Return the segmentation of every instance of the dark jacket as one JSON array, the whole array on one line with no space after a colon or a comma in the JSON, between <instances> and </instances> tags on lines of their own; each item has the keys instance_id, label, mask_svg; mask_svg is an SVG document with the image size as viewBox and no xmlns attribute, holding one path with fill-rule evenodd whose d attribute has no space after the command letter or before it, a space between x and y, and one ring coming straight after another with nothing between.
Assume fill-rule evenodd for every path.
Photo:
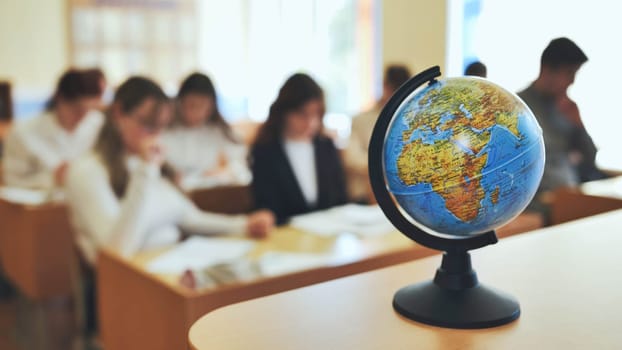
<instances>
[{"instance_id":1,"label":"dark jacket","mask_svg":"<svg viewBox=\"0 0 622 350\"><path fill-rule=\"evenodd\" d=\"M277 142L269 144L255 145L251 151L251 168L253 177L252 188L256 209L269 209L276 215L278 224L283 224L292 216L343 204L347 202L344 172L340 156L332 141L328 138L321 136L313 140L318 186L318 201L313 207L307 203L286 154L282 142Z\"/></svg>"}]
</instances>

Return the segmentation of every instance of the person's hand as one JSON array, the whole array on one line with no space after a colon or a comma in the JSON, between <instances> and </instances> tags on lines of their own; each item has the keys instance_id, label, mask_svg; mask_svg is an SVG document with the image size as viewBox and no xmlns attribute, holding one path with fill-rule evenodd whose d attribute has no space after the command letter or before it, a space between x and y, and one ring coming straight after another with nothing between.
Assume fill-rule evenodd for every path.
<instances>
[{"instance_id":1,"label":"person's hand","mask_svg":"<svg viewBox=\"0 0 622 350\"><path fill-rule=\"evenodd\" d=\"M197 288L197 283L196 278L192 270L186 269L182 275L179 280L180 285L193 290Z\"/></svg>"},{"instance_id":2,"label":"person's hand","mask_svg":"<svg viewBox=\"0 0 622 350\"><path fill-rule=\"evenodd\" d=\"M228 168L228 162L229 164L228 158L225 153L221 152L220 151L218 158L218 168L223 169L224 169Z\"/></svg>"},{"instance_id":3,"label":"person's hand","mask_svg":"<svg viewBox=\"0 0 622 350\"><path fill-rule=\"evenodd\" d=\"M275 219L274 215L271 211L265 210L261 210L250 214L248 217L247 228L247 232L250 237L255 238L264 238L268 235L269 231L273 228L275 223Z\"/></svg>"},{"instance_id":4,"label":"person's hand","mask_svg":"<svg viewBox=\"0 0 622 350\"><path fill-rule=\"evenodd\" d=\"M140 157L146 162L155 164L159 166L164 163L164 154L162 146L161 146L157 137L150 137L142 140L140 144Z\"/></svg>"},{"instance_id":5,"label":"person's hand","mask_svg":"<svg viewBox=\"0 0 622 350\"><path fill-rule=\"evenodd\" d=\"M582 154L580 152L576 151L572 151L570 152L569 152L568 156L570 163L576 166L580 164L583 160L584 158Z\"/></svg>"},{"instance_id":6,"label":"person's hand","mask_svg":"<svg viewBox=\"0 0 622 350\"><path fill-rule=\"evenodd\" d=\"M557 99L557 106L562 115L571 122L577 127L584 128L581 118L579 110L577 104L573 101L566 95L564 95Z\"/></svg>"},{"instance_id":7,"label":"person's hand","mask_svg":"<svg viewBox=\"0 0 622 350\"><path fill-rule=\"evenodd\" d=\"M230 176L229 171L230 173L229 166L229 162L226 155L222 152L218 154L217 165L212 169L210 169L204 172L205 177L206 176L218 176L225 177Z\"/></svg>"},{"instance_id":8,"label":"person's hand","mask_svg":"<svg viewBox=\"0 0 622 350\"><path fill-rule=\"evenodd\" d=\"M54 171L54 180L55 184L59 187L62 187L64 184L68 167L68 162L62 162Z\"/></svg>"},{"instance_id":9,"label":"person's hand","mask_svg":"<svg viewBox=\"0 0 622 350\"><path fill-rule=\"evenodd\" d=\"M173 177L173 182L177 187L181 188L182 186L183 177L181 173L176 171Z\"/></svg>"}]
</instances>

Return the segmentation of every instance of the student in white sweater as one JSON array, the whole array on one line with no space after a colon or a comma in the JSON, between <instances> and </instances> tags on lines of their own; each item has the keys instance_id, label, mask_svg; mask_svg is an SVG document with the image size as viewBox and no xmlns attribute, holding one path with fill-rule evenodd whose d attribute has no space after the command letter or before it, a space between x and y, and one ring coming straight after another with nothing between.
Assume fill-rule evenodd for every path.
<instances>
[{"instance_id":1,"label":"student in white sweater","mask_svg":"<svg viewBox=\"0 0 622 350\"><path fill-rule=\"evenodd\" d=\"M176 101L176 115L170 128L163 134L163 144L166 150L166 160L180 173L182 187L188 189L228 184L248 184L251 177L247 162L247 148L233 133L230 127L219 112L215 88L210 78L203 74L193 73L182 82Z\"/></svg>"},{"instance_id":2,"label":"student in white sweater","mask_svg":"<svg viewBox=\"0 0 622 350\"><path fill-rule=\"evenodd\" d=\"M174 184L174 172L164 161L164 152L159 143L159 136L171 118L172 106L159 86L145 78L133 77L121 85L116 92L108 117L92 153L72 163L67 178L66 193L74 225L78 234L77 243L88 262L95 263L98 249L105 246L112 248L124 256L130 256L141 250L175 243L181 238L181 231L198 234L248 234L252 237L264 237L274 224L273 215L266 211L259 211L247 216L230 216L201 212Z\"/></svg>"},{"instance_id":3,"label":"student in white sweater","mask_svg":"<svg viewBox=\"0 0 622 350\"><path fill-rule=\"evenodd\" d=\"M84 71L76 70L68 70L58 81L55 93L48 104L48 108L41 116L16 124L8 134L5 144L3 167L4 180L7 185L32 189L51 190L55 188L62 187L69 162L91 149L104 121L103 115L95 109L101 104L102 87L99 80Z\"/></svg>"}]
</instances>

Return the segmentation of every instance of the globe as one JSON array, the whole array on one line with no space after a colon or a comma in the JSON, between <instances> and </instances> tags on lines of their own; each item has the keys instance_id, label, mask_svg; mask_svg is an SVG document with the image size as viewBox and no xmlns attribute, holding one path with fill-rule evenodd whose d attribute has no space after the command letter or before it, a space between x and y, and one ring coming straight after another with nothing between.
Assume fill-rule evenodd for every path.
<instances>
[{"instance_id":1,"label":"globe","mask_svg":"<svg viewBox=\"0 0 622 350\"><path fill-rule=\"evenodd\" d=\"M443 251L441 266L437 269L433 280L420 282L402 287L394 294L393 307L397 313L412 320L436 326L468 329L494 327L514 321L520 316L520 305L514 297L480 283L472 265L469 251L497 243L498 239L494 230L523 211L536 193L544 168L544 147L541 129L527 106L515 95L484 79L467 77L436 80L442 73L437 65L416 75L402 85L387 102L375 124L369 147L368 168L371 186L379 206L394 226L406 236L427 247Z\"/></svg>"},{"instance_id":2,"label":"globe","mask_svg":"<svg viewBox=\"0 0 622 350\"><path fill-rule=\"evenodd\" d=\"M488 80L472 77L437 79L424 87L412 91L401 103L392 117L384 140L383 157L383 168L388 190L417 227L435 236L473 236L495 229L511 220L523 211L536 193L544 169L544 148L542 132L533 114L520 98Z\"/></svg>"}]
</instances>

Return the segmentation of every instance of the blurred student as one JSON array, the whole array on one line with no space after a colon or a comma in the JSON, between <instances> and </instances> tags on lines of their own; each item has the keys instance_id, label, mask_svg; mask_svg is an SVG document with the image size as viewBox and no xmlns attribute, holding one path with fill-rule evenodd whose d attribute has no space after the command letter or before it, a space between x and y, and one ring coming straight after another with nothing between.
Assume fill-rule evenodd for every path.
<instances>
[{"instance_id":1,"label":"blurred student","mask_svg":"<svg viewBox=\"0 0 622 350\"><path fill-rule=\"evenodd\" d=\"M206 75L195 73L185 79L181 85L177 98L177 110L176 117L171 126L163 135L163 144L166 150L166 160L180 173L182 187L191 187L195 184L199 186L203 183L226 184L236 183L245 184L250 181L250 171L247 164L247 148L234 134L231 128L224 119L218 108L215 88L211 80Z\"/></svg>"},{"instance_id":2,"label":"blurred student","mask_svg":"<svg viewBox=\"0 0 622 350\"><path fill-rule=\"evenodd\" d=\"M246 233L252 237L259 238L266 236L274 221L273 215L265 210L245 216L231 216L202 212L173 184L173 170L164 161L162 148L159 140L162 130L169 124L172 114L172 105L160 87L147 78L131 77L119 87L114 97L108 117L96 144L94 151L74 162L70 167L66 187L66 194L77 236L77 243L87 261L93 264L96 260L98 248L106 246L116 251L123 256L130 256L144 249L173 244L181 238L181 232L208 235Z\"/></svg>"},{"instance_id":3,"label":"blurred student","mask_svg":"<svg viewBox=\"0 0 622 350\"><path fill-rule=\"evenodd\" d=\"M340 156L332 140L322 134L322 122L325 111L324 96L321 87L308 75L299 73L289 77L280 90L276 99L271 106L267 120L260 128L251 150L252 188L257 207L271 210L276 215L278 224L284 223L292 216L343 204L347 201L343 169Z\"/></svg>"},{"instance_id":4,"label":"blurred student","mask_svg":"<svg viewBox=\"0 0 622 350\"><path fill-rule=\"evenodd\" d=\"M573 123L574 127L573 135L571 137L574 150L569 154L577 172L579 182L585 182L607 178L608 176L596 166L596 161L597 149L592 139L587 132L583 124L577 104L566 94L559 98L557 105L561 113L567 116L569 120Z\"/></svg>"},{"instance_id":5,"label":"blurred student","mask_svg":"<svg viewBox=\"0 0 622 350\"><path fill-rule=\"evenodd\" d=\"M105 75L102 69L96 67L94 68L86 69L84 74L90 75L90 79L97 80L100 86L101 91L100 98L100 105L98 109L105 110L105 107L111 102L112 92L111 92Z\"/></svg>"},{"instance_id":6,"label":"blurred student","mask_svg":"<svg viewBox=\"0 0 622 350\"><path fill-rule=\"evenodd\" d=\"M465 70L464 75L467 76L476 76L484 78L488 77L487 76L487 67L481 62L479 60L468 65Z\"/></svg>"},{"instance_id":7,"label":"blurred student","mask_svg":"<svg viewBox=\"0 0 622 350\"><path fill-rule=\"evenodd\" d=\"M535 115L543 131L546 156L544 173L540 186L540 191L550 191L560 187L577 185L582 179L580 169L590 167L596 170L594 163L597 149L582 123L577 106L567 95L567 90L574 82L576 74L580 68L588 59L584 52L572 41L567 38L558 38L551 41L542 53L541 60L540 72L536 80L526 89L518 93Z\"/></svg>"},{"instance_id":8,"label":"blurred student","mask_svg":"<svg viewBox=\"0 0 622 350\"><path fill-rule=\"evenodd\" d=\"M544 173L536 196L528 209L538 212L544 215L545 220L550 221L550 198L548 193L558 188L575 186L582 181L600 178L604 176L595 166L595 160L597 149L582 123L577 105L567 96L567 90L574 82L576 74L580 68L588 59L584 52L572 41L567 38L558 38L551 41L542 53L540 71L536 80L526 89L518 93L534 114L542 129L545 146L545 164Z\"/></svg>"},{"instance_id":9,"label":"blurred student","mask_svg":"<svg viewBox=\"0 0 622 350\"><path fill-rule=\"evenodd\" d=\"M369 143L374 126L379 115L382 109L396 90L410 78L411 74L408 68L402 65L391 65L386 67L384 74L383 85L383 92L381 97L370 110L361 113L353 117L351 133L350 139L345 154L345 162L347 174L348 189L350 198L358 202L368 202L371 196L368 174L367 160Z\"/></svg>"},{"instance_id":10,"label":"blurred student","mask_svg":"<svg viewBox=\"0 0 622 350\"><path fill-rule=\"evenodd\" d=\"M37 117L18 124L9 132L5 144L3 164L4 181L6 185L33 189L50 190L54 188L62 187L69 162L91 149L104 121L104 115L95 109L100 105L102 90L100 83L94 76L79 70L69 70L62 75L57 84L56 89L43 114Z\"/></svg>"}]
</instances>

